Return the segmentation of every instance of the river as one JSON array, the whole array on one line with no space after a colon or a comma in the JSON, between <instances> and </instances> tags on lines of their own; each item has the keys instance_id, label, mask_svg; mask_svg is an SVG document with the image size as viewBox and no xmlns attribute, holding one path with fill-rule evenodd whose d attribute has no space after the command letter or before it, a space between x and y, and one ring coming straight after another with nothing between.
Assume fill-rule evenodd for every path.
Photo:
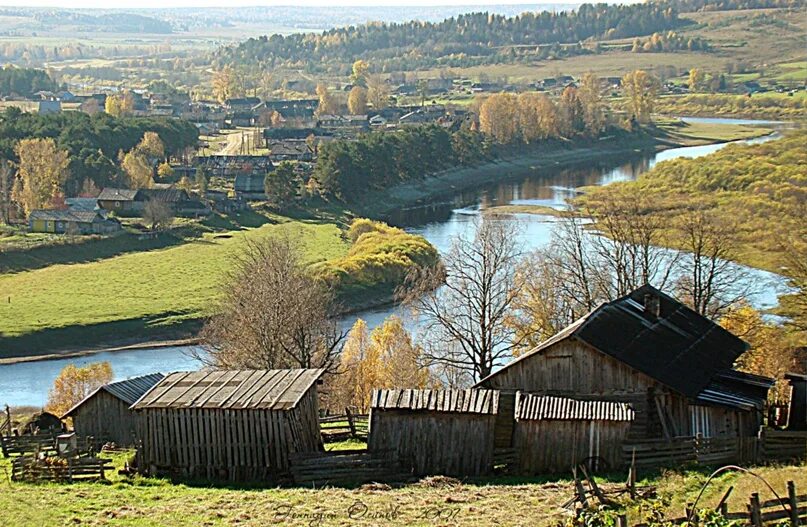
<instances>
[{"instance_id":1,"label":"river","mask_svg":"<svg viewBox=\"0 0 807 527\"><path fill-rule=\"evenodd\" d=\"M391 218L391 222L423 236L443 252L447 250L453 237L474 228L476 215L488 207L511 204L547 206L558 209L564 208L568 198L577 194L580 187L632 180L662 161L680 157L697 157L709 154L723 148L725 143L700 146L676 148L653 154L644 153L631 156L619 163L589 164L583 167L554 170L537 170L534 174L509 181L498 182L453 195L426 206L400 211ZM166 372L196 369L200 363L188 355L189 347L154 348L101 353L75 358L27 362L0 366L0 404L40 406L46 402L48 390L60 370L69 363L80 365L98 361L109 361L117 378L121 379L158 371ZM520 242L527 251L549 243L555 220L554 216L531 214L514 214L507 217L520 223ZM780 276L753 268L753 279L765 287L751 301L757 308L775 307L778 295L786 290L786 283ZM392 314L403 315L397 307L391 306L354 314L343 319L342 325L348 329L357 318L363 318L372 329ZM685 118L689 121L746 124L774 124L778 123L737 119ZM750 143L769 141L779 135L775 133L770 136L744 141Z\"/></svg>"}]
</instances>

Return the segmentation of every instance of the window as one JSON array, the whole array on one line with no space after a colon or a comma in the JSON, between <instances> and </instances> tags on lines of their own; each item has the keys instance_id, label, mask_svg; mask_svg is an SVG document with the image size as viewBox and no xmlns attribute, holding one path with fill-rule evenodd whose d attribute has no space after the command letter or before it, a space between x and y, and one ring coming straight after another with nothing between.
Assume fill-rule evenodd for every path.
<instances>
[{"instance_id":1,"label":"window","mask_svg":"<svg viewBox=\"0 0 807 527\"><path fill-rule=\"evenodd\" d=\"M702 406L689 406L690 420L690 430L692 436L700 435L703 437L712 437L712 418L710 408Z\"/></svg>"}]
</instances>

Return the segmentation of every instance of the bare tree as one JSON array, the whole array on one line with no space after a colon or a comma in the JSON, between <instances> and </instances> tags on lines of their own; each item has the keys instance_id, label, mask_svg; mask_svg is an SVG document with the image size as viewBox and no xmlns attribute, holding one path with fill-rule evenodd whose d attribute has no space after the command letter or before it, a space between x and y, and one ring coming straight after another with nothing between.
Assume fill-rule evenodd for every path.
<instances>
[{"instance_id":1,"label":"bare tree","mask_svg":"<svg viewBox=\"0 0 807 527\"><path fill-rule=\"evenodd\" d=\"M143 218L146 223L150 225L150 229L153 231L170 225L174 217L171 207L164 201L151 199L145 203L143 213Z\"/></svg>"},{"instance_id":2,"label":"bare tree","mask_svg":"<svg viewBox=\"0 0 807 527\"><path fill-rule=\"evenodd\" d=\"M426 339L431 344L423 353L429 365L447 366L467 372L476 380L489 375L494 367L501 364L520 344L515 332L506 322L517 294L516 268L522 256L516 237L517 227L511 222L487 218L477 220L474 237L464 235L456 237L449 252L443 258L443 266L436 269L422 269L413 281L406 300L423 322Z\"/></svg>"},{"instance_id":3,"label":"bare tree","mask_svg":"<svg viewBox=\"0 0 807 527\"><path fill-rule=\"evenodd\" d=\"M287 237L274 236L260 241L249 242L235 260L223 283L222 298L218 312L208 320L200 335L209 348L208 353L197 355L205 362L223 368L267 369L295 367L309 368L314 367L332 368L345 336L339 329L333 317L333 295L323 283L311 277L301 260L298 247Z\"/></svg>"},{"instance_id":4,"label":"bare tree","mask_svg":"<svg viewBox=\"0 0 807 527\"><path fill-rule=\"evenodd\" d=\"M680 275L676 285L677 295L694 310L700 314L712 319L717 319L729 308L741 302L753 293L749 274L732 262L737 244L735 233L736 227L703 209L697 209L685 214L678 227L683 252Z\"/></svg>"}]
</instances>

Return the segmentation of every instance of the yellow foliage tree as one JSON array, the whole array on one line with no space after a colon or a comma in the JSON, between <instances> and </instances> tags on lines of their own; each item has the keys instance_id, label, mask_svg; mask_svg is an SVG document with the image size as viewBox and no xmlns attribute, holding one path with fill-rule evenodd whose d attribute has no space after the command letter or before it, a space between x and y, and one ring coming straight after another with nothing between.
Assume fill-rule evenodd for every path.
<instances>
[{"instance_id":1,"label":"yellow foliage tree","mask_svg":"<svg viewBox=\"0 0 807 527\"><path fill-rule=\"evenodd\" d=\"M115 117L119 117L131 115L134 109L134 98L130 91L125 91L120 94L108 95L105 102L105 112Z\"/></svg>"},{"instance_id":2,"label":"yellow foliage tree","mask_svg":"<svg viewBox=\"0 0 807 527\"><path fill-rule=\"evenodd\" d=\"M583 75L580 82L580 86L578 90L578 95L582 104L584 113L583 117L586 129L589 134L593 136L597 136L601 133L605 126L605 114L601 94L601 83L599 78L590 72Z\"/></svg>"},{"instance_id":3,"label":"yellow foliage tree","mask_svg":"<svg viewBox=\"0 0 807 527\"><path fill-rule=\"evenodd\" d=\"M158 167L157 173L161 180L167 179L173 176L174 170L168 162L162 162ZM184 179L187 179L187 176L183 176Z\"/></svg>"},{"instance_id":4,"label":"yellow foliage tree","mask_svg":"<svg viewBox=\"0 0 807 527\"><path fill-rule=\"evenodd\" d=\"M693 93L699 91L703 88L705 81L705 73L700 69L696 68L692 68L689 72L688 83L689 91Z\"/></svg>"},{"instance_id":5,"label":"yellow foliage tree","mask_svg":"<svg viewBox=\"0 0 807 527\"><path fill-rule=\"evenodd\" d=\"M227 65L221 69L214 72L212 81L213 95L220 103L224 103L228 99L243 94L242 84L239 80L235 71L231 66Z\"/></svg>"},{"instance_id":6,"label":"yellow foliage tree","mask_svg":"<svg viewBox=\"0 0 807 527\"><path fill-rule=\"evenodd\" d=\"M144 133L143 137L136 147L137 152L141 153L150 159L157 160L163 158L165 154L164 144L158 134L152 131L148 131Z\"/></svg>"},{"instance_id":7,"label":"yellow foliage tree","mask_svg":"<svg viewBox=\"0 0 807 527\"><path fill-rule=\"evenodd\" d=\"M351 82L358 86L366 87L367 83L367 78L369 70L369 64L366 60L359 59L354 62L352 69Z\"/></svg>"},{"instance_id":8,"label":"yellow foliage tree","mask_svg":"<svg viewBox=\"0 0 807 527\"><path fill-rule=\"evenodd\" d=\"M63 369L55 380L49 394L46 410L58 416L62 415L92 392L101 386L113 381L113 372L109 362L96 362L80 368L70 364Z\"/></svg>"},{"instance_id":9,"label":"yellow foliage tree","mask_svg":"<svg viewBox=\"0 0 807 527\"><path fill-rule=\"evenodd\" d=\"M54 140L50 138L44 139L23 139L17 145L15 150L19 159L18 172L18 180L13 192L13 199L21 205L27 216L33 209L49 208L63 193L63 186L69 175L69 155L67 151L58 149Z\"/></svg>"},{"instance_id":10,"label":"yellow foliage tree","mask_svg":"<svg viewBox=\"0 0 807 527\"><path fill-rule=\"evenodd\" d=\"M135 149L124 155L121 164L123 170L127 177L129 188L134 189L151 188L154 183L152 166L149 162L145 155Z\"/></svg>"},{"instance_id":11,"label":"yellow foliage tree","mask_svg":"<svg viewBox=\"0 0 807 527\"><path fill-rule=\"evenodd\" d=\"M319 103L317 109L317 115L334 114L338 112L338 104L336 99L330 92L325 84L319 83L316 88L316 93L319 99Z\"/></svg>"},{"instance_id":12,"label":"yellow foliage tree","mask_svg":"<svg viewBox=\"0 0 807 527\"><path fill-rule=\"evenodd\" d=\"M499 93L488 97L481 105L479 113L480 130L484 133L491 136L495 141L504 144L513 142L518 137L518 99L516 95L505 93Z\"/></svg>"},{"instance_id":13,"label":"yellow foliage tree","mask_svg":"<svg viewBox=\"0 0 807 527\"><path fill-rule=\"evenodd\" d=\"M654 77L643 70L636 70L623 76L622 81L622 85L625 95L627 108L630 114L640 122L649 122L655 106L659 88L659 81Z\"/></svg>"},{"instance_id":14,"label":"yellow foliage tree","mask_svg":"<svg viewBox=\"0 0 807 527\"><path fill-rule=\"evenodd\" d=\"M369 333L366 322L361 319L357 320L347 337L340 361L341 373L332 377L329 404L337 412L347 407L356 407L359 413L368 413L371 395L374 389L394 388L424 388L432 382L430 371L419 364L422 353L421 349L414 345L400 318L393 316L385 320L383 324Z\"/></svg>"},{"instance_id":15,"label":"yellow foliage tree","mask_svg":"<svg viewBox=\"0 0 807 527\"><path fill-rule=\"evenodd\" d=\"M367 113L367 91L365 88L358 86L354 86L349 93L348 102L348 110L353 115L362 115Z\"/></svg>"},{"instance_id":16,"label":"yellow foliage tree","mask_svg":"<svg viewBox=\"0 0 807 527\"><path fill-rule=\"evenodd\" d=\"M787 389L787 383L782 381L785 373L794 366L795 352L795 347L790 341L788 333L783 327L764 321L759 311L746 304L730 310L720 321L720 325L732 333L750 344L750 349L737 360L737 366L740 370L777 379L777 385L771 393L771 398L781 400Z\"/></svg>"},{"instance_id":17,"label":"yellow foliage tree","mask_svg":"<svg viewBox=\"0 0 807 527\"><path fill-rule=\"evenodd\" d=\"M391 92L388 84L378 75L370 75L367 80L368 96L368 101L376 111L382 110L388 106Z\"/></svg>"}]
</instances>

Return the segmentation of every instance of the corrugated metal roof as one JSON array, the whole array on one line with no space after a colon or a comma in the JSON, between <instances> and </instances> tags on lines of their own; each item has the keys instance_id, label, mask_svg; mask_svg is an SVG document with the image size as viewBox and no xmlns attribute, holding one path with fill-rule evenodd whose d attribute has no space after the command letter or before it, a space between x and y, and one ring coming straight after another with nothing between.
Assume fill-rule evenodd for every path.
<instances>
[{"instance_id":1,"label":"corrugated metal roof","mask_svg":"<svg viewBox=\"0 0 807 527\"><path fill-rule=\"evenodd\" d=\"M634 411L630 404L622 402L591 400L578 400L564 397L548 396L518 392L516 403L516 416L518 420L586 420L609 421L632 421L634 417Z\"/></svg>"},{"instance_id":2,"label":"corrugated metal roof","mask_svg":"<svg viewBox=\"0 0 807 527\"><path fill-rule=\"evenodd\" d=\"M220 370L172 373L166 377L132 405L132 409L165 408L199 408L287 410L295 407L302 397L318 380L323 373L324 369L284 369L280 370Z\"/></svg>"},{"instance_id":3,"label":"corrugated metal roof","mask_svg":"<svg viewBox=\"0 0 807 527\"><path fill-rule=\"evenodd\" d=\"M387 410L394 409L426 411L497 415L498 409L499 391L483 389L449 390L388 389L374 390L371 397L371 405L372 409Z\"/></svg>"},{"instance_id":4,"label":"corrugated metal roof","mask_svg":"<svg viewBox=\"0 0 807 527\"><path fill-rule=\"evenodd\" d=\"M124 402L128 405L132 405L150 389L166 376L161 373L154 373L114 382L104 385L95 390L75 405L62 416L63 419L73 414L73 412L93 397L100 391L105 391L116 397Z\"/></svg>"}]
</instances>

